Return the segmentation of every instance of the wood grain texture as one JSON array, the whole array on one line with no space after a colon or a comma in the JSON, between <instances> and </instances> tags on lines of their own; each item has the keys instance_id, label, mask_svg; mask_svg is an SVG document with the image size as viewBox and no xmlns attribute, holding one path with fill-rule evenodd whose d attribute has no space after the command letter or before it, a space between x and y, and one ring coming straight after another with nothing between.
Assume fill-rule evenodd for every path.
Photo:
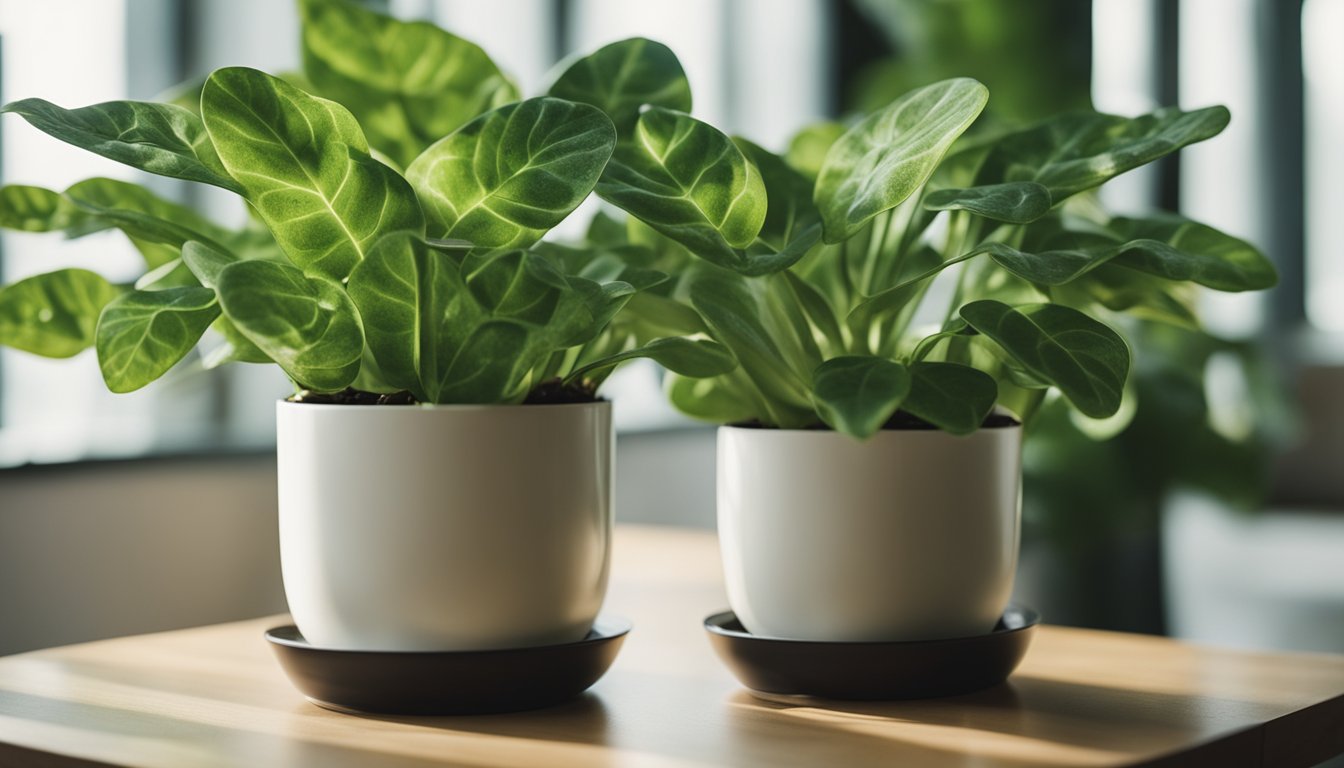
<instances>
[{"instance_id":1,"label":"wood grain texture","mask_svg":"<svg viewBox=\"0 0 1344 768\"><path fill-rule=\"evenodd\" d=\"M355 717L330 713L306 702L286 681L262 637L263 629L285 621L279 617L51 649L0 659L0 765L275 766L635 766L676 767L709 765L826 766L906 765L929 766L1309 765L1344 749L1344 657L1258 654L1197 648L1166 639L1043 626L1026 660L1009 683L987 692L945 699L891 704L758 699L741 689L712 655L699 623L725 603L715 541L709 534L673 529L619 528L608 611L632 617L636 627L611 672L581 699L553 709L513 715L447 718Z\"/></svg>"}]
</instances>

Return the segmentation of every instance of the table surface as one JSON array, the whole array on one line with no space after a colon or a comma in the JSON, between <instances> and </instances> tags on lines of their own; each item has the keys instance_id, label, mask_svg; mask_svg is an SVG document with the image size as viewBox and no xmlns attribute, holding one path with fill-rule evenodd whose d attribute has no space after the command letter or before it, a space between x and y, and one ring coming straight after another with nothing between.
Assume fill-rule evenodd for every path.
<instances>
[{"instance_id":1,"label":"table surface","mask_svg":"<svg viewBox=\"0 0 1344 768\"><path fill-rule=\"evenodd\" d=\"M1042 626L1024 663L1006 685L962 697L899 703L775 702L755 698L739 686L713 655L700 627L704 616L726 605L715 539L707 533L675 529L618 527L608 611L632 617L636 626L610 673L582 698L557 708L513 715L442 718L345 716L317 708L290 687L262 637L263 629L286 621L279 617L90 643L0 658L0 765L275 766L495 766L908 765L917 766L1138 765L1309 765L1344 750L1344 656L1272 655L1198 648L1162 638Z\"/></svg>"}]
</instances>

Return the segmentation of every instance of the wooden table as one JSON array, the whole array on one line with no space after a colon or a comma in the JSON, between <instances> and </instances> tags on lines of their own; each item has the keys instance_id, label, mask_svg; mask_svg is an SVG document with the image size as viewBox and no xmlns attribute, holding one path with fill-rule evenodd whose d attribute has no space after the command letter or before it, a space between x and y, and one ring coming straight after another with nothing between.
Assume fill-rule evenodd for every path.
<instances>
[{"instance_id":1,"label":"wooden table","mask_svg":"<svg viewBox=\"0 0 1344 768\"><path fill-rule=\"evenodd\" d=\"M679 529L619 528L609 610L633 617L636 627L611 672L582 699L553 709L515 715L449 718L357 717L336 714L307 703L285 680L262 637L262 629L285 621L280 617L85 644L0 658L0 766L142 765L147 766L471 766L676 766L731 765L788 766L1266 765L1307 766L1344 750L1344 657L1254 654L1203 649L1160 638L1042 626L1028 657L1008 685L957 698L899 703L774 703L755 698L742 689L712 656L699 622L726 604L713 536Z\"/></svg>"}]
</instances>

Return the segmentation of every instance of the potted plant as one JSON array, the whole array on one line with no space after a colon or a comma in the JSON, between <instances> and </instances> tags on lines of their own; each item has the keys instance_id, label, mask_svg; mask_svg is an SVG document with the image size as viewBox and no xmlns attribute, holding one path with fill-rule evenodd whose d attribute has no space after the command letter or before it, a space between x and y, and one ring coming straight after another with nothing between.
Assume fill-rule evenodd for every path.
<instances>
[{"instance_id":1,"label":"potted plant","mask_svg":"<svg viewBox=\"0 0 1344 768\"><path fill-rule=\"evenodd\" d=\"M211 334L204 363L275 363L295 382L296 394L278 404L278 455L282 564L291 611L308 641L322 648L403 651L515 647L581 640L590 629L604 597L610 555L612 430L609 405L595 391L616 363L644 355L691 376L722 373L736 364L717 343L658 333L654 324L619 317L633 296L656 288L667 276L599 248L570 249L538 242L589 195L612 154L617 130L604 112L589 104L550 96L523 100L480 48L429 24L400 22L345 2L303 2L305 75L280 78L236 66L214 72L181 104L121 101L69 110L32 98L4 106L52 136L148 172L222 187L244 199L251 219L243 229L228 230L133 183L92 178L61 192L23 185L0 188L0 225L77 237L113 227L125 233L145 257L147 273L132 286L117 285L88 270L64 269L21 280L0 290L0 343L56 358L94 347L107 387L132 392L164 375Z\"/></svg>"},{"instance_id":2,"label":"potted plant","mask_svg":"<svg viewBox=\"0 0 1344 768\"><path fill-rule=\"evenodd\" d=\"M1275 270L1253 246L1206 226L1169 215L1133 218L1106 215L1089 191L1117 175L1219 133L1230 119L1226 109L1166 110L1132 119L1087 112L1067 114L1009 134L961 138L989 98L982 84L963 77L918 88L844 129L829 124L804 130L783 158L667 107L646 109L632 128L637 140L619 143L596 188L599 196L630 213L632 239L653 237L698 259L677 295L740 363L733 371L699 381L670 375L667 393L681 411L719 424L718 515L730 604L748 631L774 637L826 641L909 640L984 634L996 624L1011 593L1018 548L1021 426L1047 398L1062 398L1085 420L1122 419L1131 356L1125 340L1103 320L1133 315L1190 324L1193 284L1226 291L1264 289L1276 283Z\"/></svg>"}]
</instances>

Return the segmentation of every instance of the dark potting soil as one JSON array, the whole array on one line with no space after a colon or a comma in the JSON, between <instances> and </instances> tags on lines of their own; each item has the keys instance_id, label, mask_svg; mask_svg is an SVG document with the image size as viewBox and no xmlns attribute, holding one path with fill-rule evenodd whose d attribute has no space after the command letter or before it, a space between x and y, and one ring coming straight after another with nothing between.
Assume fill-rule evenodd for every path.
<instances>
[{"instance_id":1,"label":"dark potting soil","mask_svg":"<svg viewBox=\"0 0 1344 768\"><path fill-rule=\"evenodd\" d=\"M533 389L524 400L524 404L546 405L588 403L599 401L591 387L576 383L565 384L561 379L556 378L543 382Z\"/></svg>"},{"instance_id":2,"label":"dark potting soil","mask_svg":"<svg viewBox=\"0 0 1344 768\"><path fill-rule=\"evenodd\" d=\"M883 425L882 430L938 430L936 426L908 412L898 411ZM987 429L1011 427L1021 425L1018 420L1005 414L991 413L983 421L980 428ZM734 424L732 426L744 428L763 429L775 429L775 427L765 425L758 421L753 421ZM821 422L801 428L806 430L829 431L833 429Z\"/></svg>"},{"instance_id":3,"label":"dark potting soil","mask_svg":"<svg viewBox=\"0 0 1344 768\"><path fill-rule=\"evenodd\" d=\"M339 392L329 393L319 393L303 390L289 398L289 402L302 403L349 405L413 405L419 402L409 391L384 394L363 391L352 388L347 388ZM524 400L524 404L546 405L559 404L591 403L599 400L591 388L576 384L565 384L558 378L539 384Z\"/></svg>"},{"instance_id":4,"label":"dark potting soil","mask_svg":"<svg viewBox=\"0 0 1344 768\"><path fill-rule=\"evenodd\" d=\"M304 390L290 397L288 402L301 403L350 405L413 405L419 401L408 391L385 394L368 392L351 388L347 388L339 392L331 393L316 393Z\"/></svg>"}]
</instances>

